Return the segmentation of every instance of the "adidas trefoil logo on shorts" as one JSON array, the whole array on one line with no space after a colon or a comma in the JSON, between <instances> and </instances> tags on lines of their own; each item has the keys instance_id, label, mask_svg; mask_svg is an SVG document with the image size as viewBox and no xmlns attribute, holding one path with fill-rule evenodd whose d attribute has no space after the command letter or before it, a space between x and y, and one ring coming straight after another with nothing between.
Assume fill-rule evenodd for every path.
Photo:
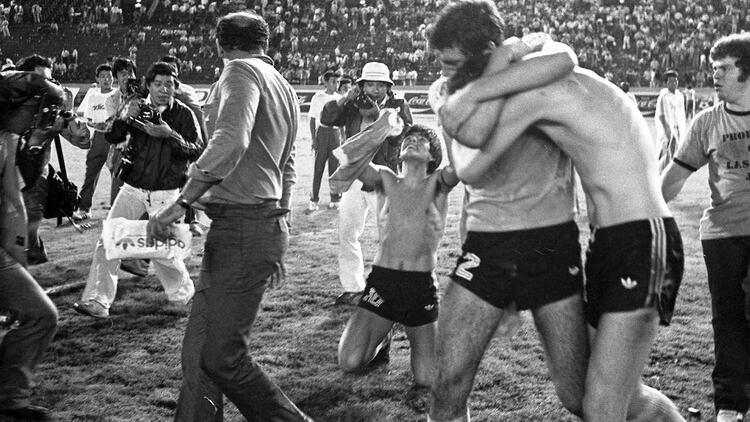
<instances>
[{"instance_id":1,"label":"adidas trefoil logo on shorts","mask_svg":"<svg viewBox=\"0 0 750 422\"><path fill-rule=\"evenodd\" d=\"M429 304L425 306L424 305L424 310L428 311L432 311L435 307L435 305L433 304Z\"/></svg>"},{"instance_id":2,"label":"adidas trefoil logo on shorts","mask_svg":"<svg viewBox=\"0 0 750 422\"><path fill-rule=\"evenodd\" d=\"M625 279L621 278L621 282L624 288L628 289L632 289L636 287L639 283L629 277Z\"/></svg>"},{"instance_id":3,"label":"adidas trefoil logo on shorts","mask_svg":"<svg viewBox=\"0 0 750 422\"><path fill-rule=\"evenodd\" d=\"M379 295L375 289L371 287L368 290L367 294L363 297L363 301L364 301L372 305L373 307L378 308L385 302Z\"/></svg>"},{"instance_id":4,"label":"adidas trefoil logo on shorts","mask_svg":"<svg viewBox=\"0 0 750 422\"><path fill-rule=\"evenodd\" d=\"M578 275L580 272L580 268L577 266L570 266L568 269L569 273L574 276Z\"/></svg>"}]
</instances>

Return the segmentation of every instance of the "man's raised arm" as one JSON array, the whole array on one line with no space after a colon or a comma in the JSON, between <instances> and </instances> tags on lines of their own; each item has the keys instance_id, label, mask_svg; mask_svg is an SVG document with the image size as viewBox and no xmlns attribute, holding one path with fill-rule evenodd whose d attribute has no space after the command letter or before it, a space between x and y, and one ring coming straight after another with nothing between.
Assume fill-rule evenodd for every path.
<instances>
[{"instance_id":1,"label":"man's raised arm","mask_svg":"<svg viewBox=\"0 0 750 422\"><path fill-rule=\"evenodd\" d=\"M575 55L569 47L563 44L549 41L541 52L528 55L520 62L508 65L508 60L516 59L514 54L521 54L529 50L511 45L500 47L494 51L482 77L470 83L450 96L439 110L440 121L446 132L468 147L481 147L497 127L497 118L504 105L503 97L516 93L542 86L560 79L571 72L578 62Z\"/></svg>"}]
</instances>

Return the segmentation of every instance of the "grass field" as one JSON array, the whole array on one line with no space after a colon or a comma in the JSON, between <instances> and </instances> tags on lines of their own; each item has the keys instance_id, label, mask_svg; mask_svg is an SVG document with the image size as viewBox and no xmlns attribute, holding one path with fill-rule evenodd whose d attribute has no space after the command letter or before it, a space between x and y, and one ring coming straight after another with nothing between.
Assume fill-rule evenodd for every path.
<instances>
[{"instance_id":1,"label":"grass field","mask_svg":"<svg viewBox=\"0 0 750 422\"><path fill-rule=\"evenodd\" d=\"M428 402L428 392L413 388L409 366L408 342L402 330L397 331L390 363L364 376L344 375L336 366L336 345L351 310L332 305L340 289L337 277L336 211L322 210L310 215L304 214L311 183L312 161L307 119L303 116L298 144L298 180L295 190L293 231L286 262L289 273L286 285L267 293L254 329L252 355L302 409L318 421L424 421ZM181 341L189 309L168 303L154 274L137 279L123 273L109 321L97 321L75 314L70 305L79 298L80 290L53 298L60 311L59 331L37 372L39 384L34 400L53 409L55 421L164 421L172 418L181 378L180 359ZM708 420L713 417L710 372L714 361L709 297L697 231L700 215L708 200L705 170L692 177L671 207L682 231L686 255L685 275L672 325L660 330L643 377L644 381L672 398L687 418L687 407L697 407L703 414L690 420ZM486 353L475 382L471 402L473 421L574 421L557 401L543 361L543 352L528 314L524 314L524 326L510 342L493 341ZM104 171L94 201L92 228L81 235L68 225L55 228L51 219L44 222L42 232L51 262L30 269L44 287L85 279L94 245L106 213L109 177ZM441 244L437 274L443 287L460 249L457 226L462 187L452 192L447 231ZM72 178L80 187L83 181L85 152L67 148L66 157ZM375 227L370 221L364 237L366 259L372 259L375 249ZM203 238L196 238L188 269L197 278ZM225 420L230 422L244 419L228 404ZM433 117L418 117L417 121L432 124ZM328 198L325 183L320 198Z\"/></svg>"}]
</instances>

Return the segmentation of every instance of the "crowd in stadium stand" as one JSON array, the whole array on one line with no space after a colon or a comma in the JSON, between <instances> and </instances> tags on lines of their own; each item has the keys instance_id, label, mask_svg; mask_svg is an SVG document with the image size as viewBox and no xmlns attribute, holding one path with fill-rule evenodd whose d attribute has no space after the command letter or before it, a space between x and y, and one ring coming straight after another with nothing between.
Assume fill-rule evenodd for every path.
<instances>
[{"instance_id":1,"label":"crowd in stadium stand","mask_svg":"<svg viewBox=\"0 0 750 422\"><path fill-rule=\"evenodd\" d=\"M0 3L0 57L14 59L31 53L8 43L16 31L31 28L47 37L71 31L84 37L80 45L46 42L33 46L41 53L55 58L55 77L63 81L91 80L91 71L105 58L94 54L78 57L77 53L86 47L86 35L106 40L113 45L111 54L146 60L143 66L167 52L184 60L183 77L192 82L211 82L218 74L219 63L215 52L213 28L217 17L226 12L249 8L264 16L271 28L270 54L283 75L294 84L316 84L324 71L333 68L354 77L365 61L382 61L389 66L398 85L426 84L435 79L439 67L427 45L426 38L435 14L448 0L228 0L224 1L192 0L145 0L135 4L109 0L33 1L12 0L9 4ZM506 36L521 36L529 32L543 31L573 47L578 54L580 64L616 81L628 81L632 87L659 86L662 73L671 68L679 69L683 85L710 86L711 78L708 50L718 36L750 29L750 17L744 0L711 1L697 0L504 0L498 4L507 26ZM114 39L113 30L122 36Z\"/></svg>"}]
</instances>

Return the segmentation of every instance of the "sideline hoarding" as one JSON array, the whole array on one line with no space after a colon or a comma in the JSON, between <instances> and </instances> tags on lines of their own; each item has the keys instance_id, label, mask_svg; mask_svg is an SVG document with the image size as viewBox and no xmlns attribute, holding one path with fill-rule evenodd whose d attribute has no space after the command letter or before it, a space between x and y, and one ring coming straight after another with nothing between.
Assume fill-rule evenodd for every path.
<instances>
[{"instance_id":1,"label":"sideline hoarding","mask_svg":"<svg viewBox=\"0 0 750 422\"><path fill-rule=\"evenodd\" d=\"M406 99L413 114L433 114L427 99L427 86L417 86L415 87L395 87L396 92ZM637 98L639 108L645 117L654 117L659 88L647 88L645 89L635 89L631 90ZM295 86L301 111L306 114L309 110L310 102L314 94L322 89L322 87L310 86ZM713 104L714 98L714 91L709 88L696 89L696 112L701 110ZM65 85L76 94L76 108L91 85L79 84ZM194 85L198 98L199 103L203 104L208 93L209 85Z\"/></svg>"}]
</instances>

